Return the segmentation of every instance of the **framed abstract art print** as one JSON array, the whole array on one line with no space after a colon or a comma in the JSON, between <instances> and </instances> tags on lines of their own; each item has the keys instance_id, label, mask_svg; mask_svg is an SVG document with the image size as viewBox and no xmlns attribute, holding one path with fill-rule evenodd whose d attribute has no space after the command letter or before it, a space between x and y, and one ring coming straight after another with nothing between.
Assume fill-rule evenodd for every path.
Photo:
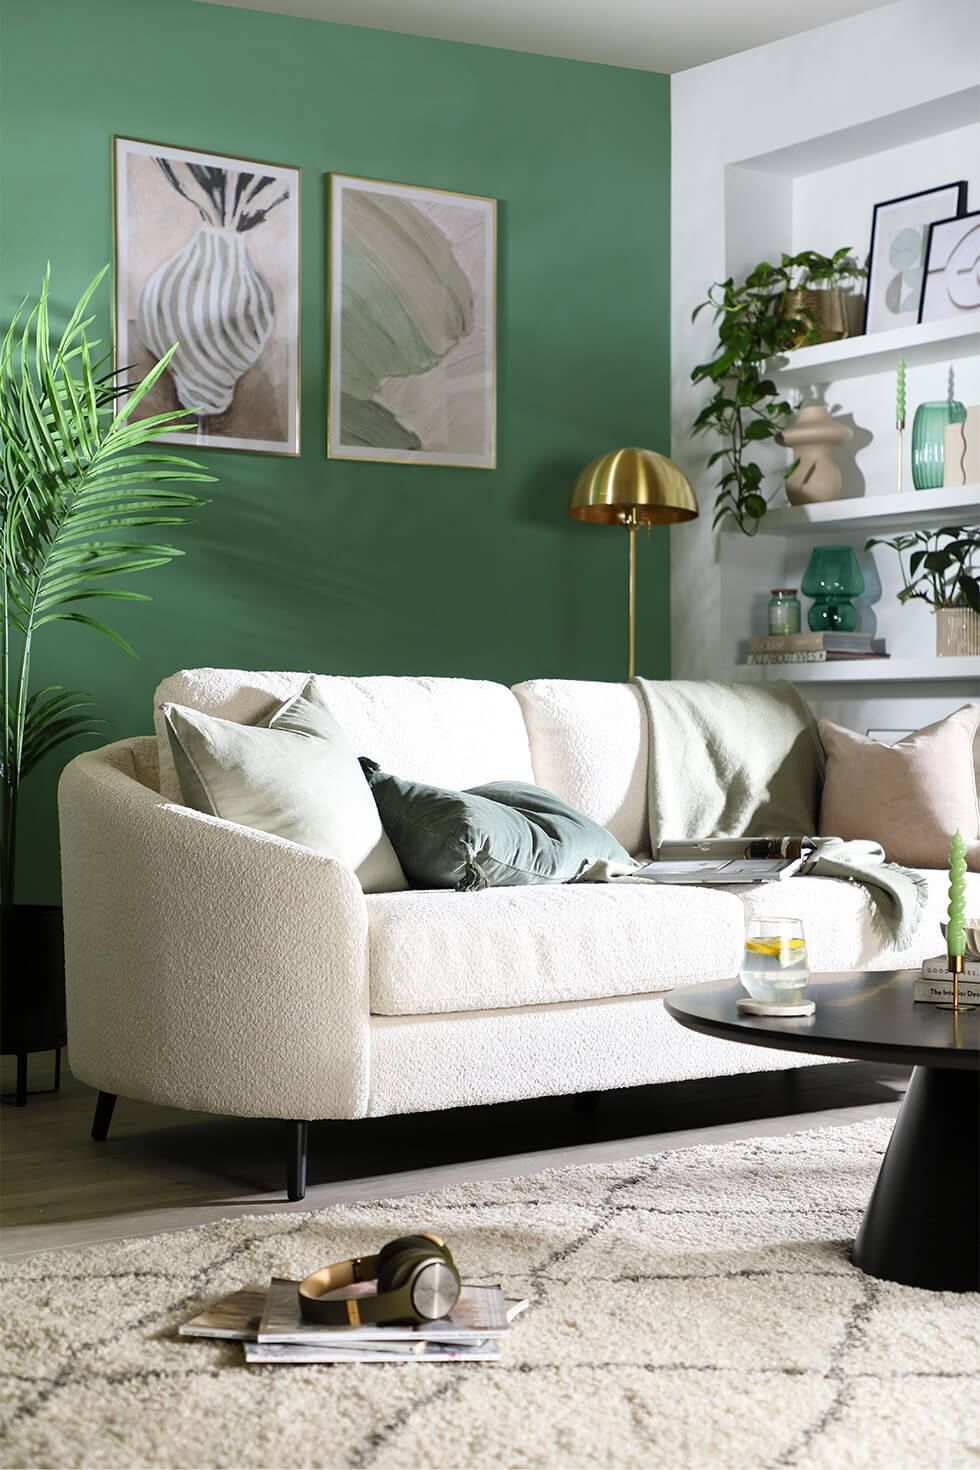
<instances>
[{"instance_id":1,"label":"framed abstract art print","mask_svg":"<svg viewBox=\"0 0 980 1470\"><path fill-rule=\"evenodd\" d=\"M928 231L925 272L923 277L919 316L921 322L968 316L980 317L980 212L972 212L955 218L932 223Z\"/></svg>"},{"instance_id":2,"label":"framed abstract art print","mask_svg":"<svg viewBox=\"0 0 980 1470\"><path fill-rule=\"evenodd\" d=\"M137 418L180 406L193 416L188 432L168 438L185 445L291 455L299 454L300 171L296 168L121 137L114 138L115 265L115 347L117 367L140 377L176 342L179 347L167 371L137 410Z\"/></svg>"},{"instance_id":3,"label":"framed abstract art print","mask_svg":"<svg viewBox=\"0 0 980 1470\"><path fill-rule=\"evenodd\" d=\"M933 222L962 214L966 206L966 181L957 182L883 202L874 206L869 259L864 331L870 333L915 324L918 320L928 229Z\"/></svg>"},{"instance_id":4,"label":"framed abstract art print","mask_svg":"<svg viewBox=\"0 0 980 1470\"><path fill-rule=\"evenodd\" d=\"M329 307L328 455L333 458L493 469L495 464L495 200L482 197L335 174L330 176L329 201L330 280Z\"/></svg>"}]
</instances>

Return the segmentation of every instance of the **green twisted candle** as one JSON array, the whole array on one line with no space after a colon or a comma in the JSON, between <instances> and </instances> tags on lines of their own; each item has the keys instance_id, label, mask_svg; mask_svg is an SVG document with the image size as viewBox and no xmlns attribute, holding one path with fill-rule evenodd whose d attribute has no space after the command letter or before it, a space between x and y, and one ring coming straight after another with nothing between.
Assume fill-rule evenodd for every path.
<instances>
[{"instance_id":1,"label":"green twisted candle","mask_svg":"<svg viewBox=\"0 0 980 1470\"><path fill-rule=\"evenodd\" d=\"M949 957L963 956L965 952L966 872L966 842L958 830L952 837L950 852L949 904L947 926L947 953Z\"/></svg>"},{"instance_id":2,"label":"green twisted candle","mask_svg":"<svg viewBox=\"0 0 980 1470\"><path fill-rule=\"evenodd\" d=\"M901 357L897 364L897 388L896 427L904 427L906 419L906 361Z\"/></svg>"}]
</instances>

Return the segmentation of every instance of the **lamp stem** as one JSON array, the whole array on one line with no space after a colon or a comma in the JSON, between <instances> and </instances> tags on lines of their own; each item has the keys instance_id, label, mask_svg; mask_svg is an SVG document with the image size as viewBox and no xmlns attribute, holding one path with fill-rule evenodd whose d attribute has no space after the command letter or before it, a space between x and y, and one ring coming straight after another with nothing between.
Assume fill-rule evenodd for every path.
<instances>
[{"instance_id":1,"label":"lamp stem","mask_svg":"<svg viewBox=\"0 0 980 1470\"><path fill-rule=\"evenodd\" d=\"M626 523L629 534L628 608L628 678L631 682L635 673L635 626L636 604L636 535L638 527L635 517L631 514Z\"/></svg>"}]
</instances>

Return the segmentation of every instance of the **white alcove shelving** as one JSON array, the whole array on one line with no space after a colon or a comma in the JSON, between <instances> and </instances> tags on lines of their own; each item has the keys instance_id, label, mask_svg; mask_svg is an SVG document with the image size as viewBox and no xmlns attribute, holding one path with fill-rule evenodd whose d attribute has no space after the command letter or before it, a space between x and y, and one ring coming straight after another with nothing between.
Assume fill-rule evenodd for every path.
<instances>
[{"instance_id":1,"label":"white alcove shelving","mask_svg":"<svg viewBox=\"0 0 980 1470\"><path fill-rule=\"evenodd\" d=\"M743 273L757 260L807 248L829 252L845 244L865 256L874 203L962 178L968 183L968 209L980 209L980 89L975 85L937 94L906 107L888 107L890 86L879 77L864 102L840 101L837 116L857 115L849 126L821 133L819 108L807 111L806 78L793 116L742 117L716 145L716 156L706 162L674 144L674 456L694 479L703 512L696 535L681 527L672 532L673 676L754 679L789 677L801 684L817 710L858 728L913 728L980 694L980 659L937 659L934 618L922 603L900 605L898 557L886 547L864 552L868 538L951 524L980 525L980 485L915 492L908 461L915 405L952 394L967 405L980 403L980 318L963 317L803 348L772 365L779 387L794 402L819 400L855 431L853 441L834 452L844 477L843 498L827 505L790 508L780 488L757 536L709 531L715 477L705 469L706 440L690 440L690 423L705 394L690 385L690 369L713 350L711 324L678 330L710 280ZM766 606L772 586L799 586L813 546L844 542L855 547L867 575L862 624L886 639L891 657L886 663L752 667L744 664L750 635L766 631ZM797 38L675 78L674 135L679 138L687 117L699 114L706 103L722 110L767 59L784 71L797 63ZM910 2L808 33L807 41L830 54L848 38L902 18L927 26L928 9ZM903 491L899 494L895 422L897 362L907 363L907 415ZM690 203L677 180L677 165L698 167L722 197ZM776 487L789 452L772 451L769 491ZM723 223L722 242L703 240L713 216ZM812 136L801 136L801 117L808 117ZM753 149L754 136L776 146Z\"/></svg>"}]
</instances>

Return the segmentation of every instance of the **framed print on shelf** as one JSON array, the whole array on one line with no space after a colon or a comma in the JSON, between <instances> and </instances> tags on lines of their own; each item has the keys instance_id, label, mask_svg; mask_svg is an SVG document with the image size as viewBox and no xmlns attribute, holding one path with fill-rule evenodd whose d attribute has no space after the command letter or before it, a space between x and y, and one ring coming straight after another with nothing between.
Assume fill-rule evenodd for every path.
<instances>
[{"instance_id":1,"label":"framed print on shelf","mask_svg":"<svg viewBox=\"0 0 980 1470\"><path fill-rule=\"evenodd\" d=\"M180 406L195 416L187 432L163 437L169 443L287 455L299 454L300 356L300 169L117 136L113 142L115 234L115 351L117 367L141 377L177 341L179 347L167 371L136 410L137 419Z\"/></svg>"},{"instance_id":2,"label":"framed print on shelf","mask_svg":"<svg viewBox=\"0 0 980 1470\"><path fill-rule=\"evenodd\" d=\"M919 306L923 279L928 228L934 222L961 215L966 207L966 181L960 181L880 203L874 206L869 258L864 332L871 333L915 324L919 319Z\"/></svg>"},{"instance_id":3,"label":"framed print on shelf","mask_svg":"<svg viewBox=\"0 0 980 1470\"><path fill-rule=\"evenodd\" d=\"M493 469L495 465L496 409L496 202L492 199L333 173L329 190L329 329L328 456L332 458Z\"/></svg>"},{"instance_id":4,"label":"framed print on shelf","mask_svg":"<svg viewBox=\"0 0 980 1470\"><path fill-rule=\"evenodd\" d=\"M974 315L980 318L980 210L933 223L928 231L924 272L918 318L922 322Z\"/></svg>"}]
</instances>

